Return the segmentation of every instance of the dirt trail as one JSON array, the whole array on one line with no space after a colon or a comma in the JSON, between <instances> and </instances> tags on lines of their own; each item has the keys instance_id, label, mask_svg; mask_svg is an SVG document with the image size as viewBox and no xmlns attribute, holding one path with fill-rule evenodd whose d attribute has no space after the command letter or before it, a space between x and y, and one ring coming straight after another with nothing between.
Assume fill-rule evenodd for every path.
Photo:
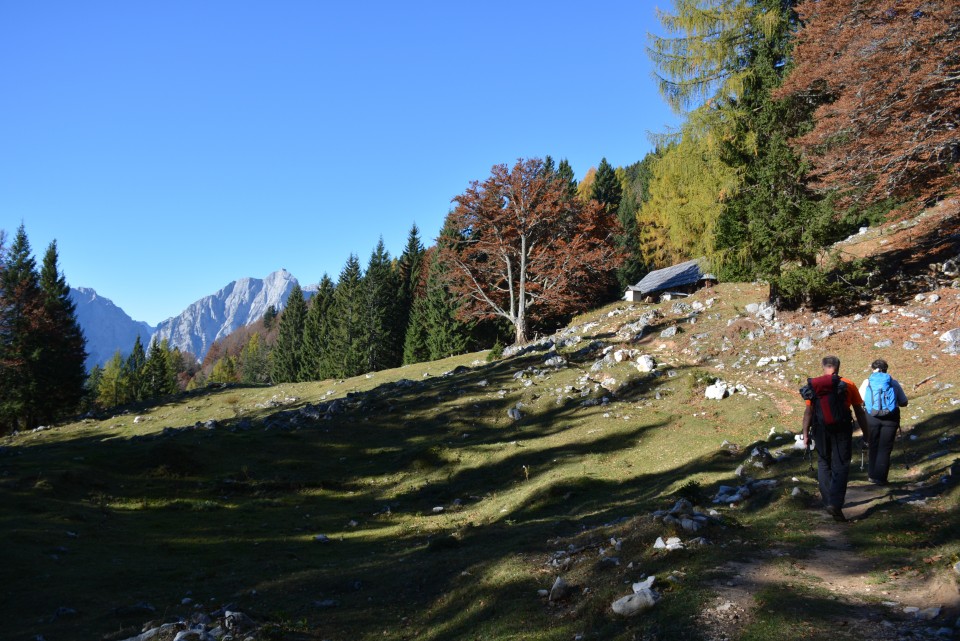
<instances>
[{"instance_id":1,"label":"dirt trail","mask_svg":"<svg viewBox=\"0 0 960 641\"><path fill-rule=\"evenodd\" d=\"M800 586L827 590L841 603L847 606L844 616L836 622L839 630L855 631L858 638L885 639L902 639L905 634L922 636L925 629L952 625L960 611L960 593L953 578L939 574L923 577L902 577L877 579L882 567L876 560L860 555L847 537L848 524L838 523L824 512L823 521L812 533L824 542L805 558L793 559L787 550L775 548L764 556L723 566L724 578L716 581L711 586L717 593L716 603L700 616L712 641L737 640L740 631L751 619L751 612L756 606L754 595L762 588L777 585L789 587ZM873 486L850 485L843 512L850 521L866 520L876 511L896 498L896 491ZM942 607L943 613L933 621L919 621L904 613L903 609L910 606L919 608Z\"/></svg>"}]
</instances>

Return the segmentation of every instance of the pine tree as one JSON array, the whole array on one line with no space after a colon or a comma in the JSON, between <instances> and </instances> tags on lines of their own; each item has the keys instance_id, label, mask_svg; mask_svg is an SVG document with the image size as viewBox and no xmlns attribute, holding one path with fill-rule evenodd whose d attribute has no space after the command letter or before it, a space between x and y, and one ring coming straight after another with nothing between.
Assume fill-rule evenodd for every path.
<instances>
[{"instance_id":1,"label":"pine tree","mask_svg":"<svg viewBox=\"0 0 960 641\"><path fill-rule=\"evenodd\" d=\"M616 238L617 244L624 258L622 265L617 269L617 280L619 291L623 291L627 287L639 281L645 270L642 256L637 218L638 208L634 194L631 190L626 190L620 202L617 214L621 229Z\"/></svg>"},{"instance_id":2,"label":"pine tree","mask_svg":"<svg viewBox=\"0 0 960 641\"><path fill-rule=\"evenodd\" d=\"M330 326L328 348L324 360L324 371L335 377L351 377L363 373L365 361L365 345L363 331L365 309L363 278L359 262L356 256L351 254L341 273L335 289L330 310L330 317L332 321Z\"/></svg>"},{"instance_id":3,"label":"pine tree","mask_svg":"<svg viewBox=\"0 0 960 641\"><path fill-rule=\"evenodd\" d=\"M294 382L301 380L304 330L307 311L306 304L302 290L299 285L295 285L289 296L284 310L280 317L277 339L272 352L272 380L277 383Z\"/></svg>"},{"instance_id":4,"label":"pine tree","mask_svg":"<svg viewBox=\"0 0 960 641\"><path fill-rule=\"evenodd\" d=\"M265 312L262 319L265 330L269 330L272 328L276 318L278 315L277 309L274 305L270 305Z\"/></svg>"},{"instance_id":5,"label":"pine tree","mask_svg":"<svg viewBox=\"0 0 960 641\"><path fill-rule=\"evenodd\" d=\"M473 323L467 323L460 319L458 312L460 307L458 298L447 289L443 266L435 255L429 270L423 308L424 324L427 328L426 337L426 344L429 360L436 360L467 352L470 345L470 339Z\"/></svg>"},{"instance_id":6,"label":"pine tree","mask_svg":"<svg viewBox=\"0 0 960 641\"><path fill-rule=\"evenodd\" d=\"M324 355L328 349L329 319L329 310L332 303L335 287L328 275L324 274L321 280L318 290L312 298L306 315L304 331L303 354L301 380L322 380L330 375L324 368Z\"/></svg>"},{"instance_id":7,"label":"pine tree","mask_svg":"<svg viewBox=\"0 0 960 641\"><path fill-rule=\"evenodd\" d=\"M40 285L43 295L47 323L42 352L38 366L40 387L39 392L44 401L39 409L42 421L50 421L76 410L84 394L84 383L87 376L85 362L87 355L85 349L85 339L76 317L75 306L69 297L70 289L63 274L59 271L57 246L54 240L49 246L45 254L40 274Z\"/></svg>"},{"instance_id":8,"label":"pine tree","mask_svg":"<svg viewBox=\"0 0 960 641\"><path fill-rule=\"evenodd\" d=\"M84 385L84 396L81 402L81 411L85 412L93 409L96 403L103 375L103 367L99 364L95 364L89 373Z\"/></svg>"},{"instance_id":9,"label":"pine tree","mask_svg":"<svg viewBox=\"0 0 960 641\"><path fill-rule=\"evenodd\" d=\"M35 427L38 423L43 389L38 368L44 349L43 340L47 333L48 326L38 274L24 226L21 224L0 266L0 390L4 390L0 398L0 430Z\"/></svg>"},{"instance_id":10,"label":"pine tree","mask_svg":"<svg viewBox=\"0 0 960 641\"><path fill-rule=\"evenodd\" d=\"M371 255L364 278L363 285L365 304L364 325L365 371L377 371L398 366L402 359L401 309L398 294L400 283L391 265L390 257L381 238Z\"/></svg>"},{"instance_id":11,"label":"pine tree","mask_svg":"<svg viewBox=\"0 0 960 641\"><path fill-rule=\"evenodd\" d=\"M427 321L427 305L426 296L421 296L414 300L407 326L404 343L403 364L406 365L430 360L430 352L427 344L429 329Z\"/></svg>"},{"instance_id":12,"label":"pine tree","mask_svg":"<svg viewBox=\"0 0 960 641\"><path fill-rule=\"evenodd\" d=\"M145 375L146 355L143 345L139 336L137 336L132 350L126 361L126 381L128 389L127 396L130 402L139 402L147 398L148 394Z\"/></svg>"},{"instance_id":13,"label":"pine tree","mask_svg":"<svg viewBox=\"0 0 960 641\"><path fill-rule=\"evenodd\" d=\"M617 215L622 197L622 185L614 167L603 157L597 169L592 187L591 198L601 204L608 215Z\"/></svg>"},{"instance_id":14,"label":"pine tree","mask_svg":"<svg viewBox=\"0 0 960 641\"><path fill-rule=\"evenodd\" d=\"M155 399L177 392L175 373L171 378L171 359L173 358L166 338L160 342L154 337L149 348L143 374L143 382L146 399Z\"/></svg>"}]
</instances>

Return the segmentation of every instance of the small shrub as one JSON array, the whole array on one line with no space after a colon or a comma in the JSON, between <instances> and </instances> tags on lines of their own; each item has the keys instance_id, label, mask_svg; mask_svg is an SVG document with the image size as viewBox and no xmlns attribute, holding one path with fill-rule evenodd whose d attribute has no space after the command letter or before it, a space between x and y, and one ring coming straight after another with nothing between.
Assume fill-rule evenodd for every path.
<instances>
[{"instance_id":1,"label":"small shrub","mask_svg":"<svg viewBox=\"0 0 960 641\"><path fill-rule=\"evenodd\" d=\"M699 481L695 479L691 479L679 488L676 493L679 497L686 499L695 505L699 504L705 497L703 489Z\"/></svg>"},{"instance_id":2,"label":"small shrub","mask_svg":"<svg viewBox=\"0 0 960 641\"><path fill-rule=\"evenodd\" d=\"M498 339L494 345L487 354L486 359L487 362L492 362L501 359L503 356L504 347Z\"/></svg>"}]
</instances>

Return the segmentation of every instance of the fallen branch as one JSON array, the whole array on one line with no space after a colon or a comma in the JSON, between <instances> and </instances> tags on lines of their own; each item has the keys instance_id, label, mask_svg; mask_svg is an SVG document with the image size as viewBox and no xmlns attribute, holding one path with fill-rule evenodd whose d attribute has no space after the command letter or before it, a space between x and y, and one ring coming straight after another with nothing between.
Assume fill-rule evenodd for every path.
<instances>
[{"instance_id":1,"label":"fallen branch","mask_svg":"<svg viewBox=\"0 0 960 641\"><path fill-rule=\"evenodd\" d=\"M922 385L927 382L928 382L937 376L937 374L936 374L929 376L914 385L913 390L915 391Z\"/></svg>"}]
</instances>

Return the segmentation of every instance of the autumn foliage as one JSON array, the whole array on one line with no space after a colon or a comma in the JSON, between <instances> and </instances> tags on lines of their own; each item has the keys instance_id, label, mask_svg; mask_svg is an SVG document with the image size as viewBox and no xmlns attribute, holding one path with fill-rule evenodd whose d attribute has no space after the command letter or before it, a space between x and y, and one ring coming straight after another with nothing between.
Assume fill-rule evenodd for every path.
<instances>
[{"instance_id":1,"label":"autumn foliage","mask_svg":"<svg viewBox=\"0 0 960 641\"><path fill-rule=\"evenodd\" d=\"M794 53L795 66L778 95L795 95L821 103L814 115L814 127L796 141L812 165L811 177L818 188L837 189L868 202L889 198L923 201L954 188L958 185L960 96L960 4L951 0L876 3L869 0L806 0L797 7L804 26L798 33Z\"/></svg>"},{"instance_id":2,"label":"autumn foliage","mask_svg":"<svg viewBox=\"0 0 960 641\"><path fill-rule=\"evenodd\" d=\"M620 263L612 237L617 228L616 217L605 214L598 203L571 197L566 183L546 168L540 159L520 159L511 170L505 165L494 165L489 178L482 182L474 181L464 193L453 199L457 207L448 215L447 226L456 233L439 247L441 260L448 268L449 287L466 300L460 313L473 317L506 319L513 325L517 343L527 341L530 323L588 308L609 289L610 270Z\"/></svg>"}]
</instances>

